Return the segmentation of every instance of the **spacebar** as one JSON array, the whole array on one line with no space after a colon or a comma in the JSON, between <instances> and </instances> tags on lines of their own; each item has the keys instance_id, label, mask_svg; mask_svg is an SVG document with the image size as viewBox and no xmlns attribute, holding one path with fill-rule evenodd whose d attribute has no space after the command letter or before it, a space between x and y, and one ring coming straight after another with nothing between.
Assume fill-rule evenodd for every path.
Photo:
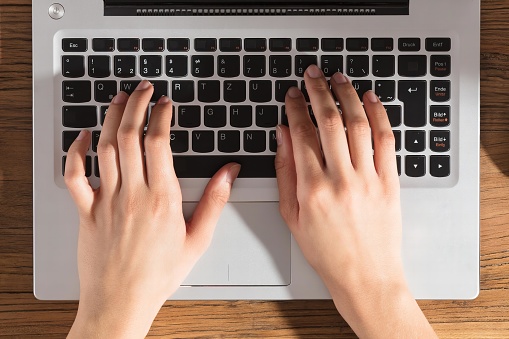
<instances>
[{"instance_id":1,"label":"spacebar","mask_svg":"<svg viewBox=\"0 0 509 339\"><path fill-rule=\"evenodd\" d=\"M233 155L205 156L201 155L187 156L182 156L174 155L173 159L175 171L178 178L210 178L223 166L231 162L235 162L242 165L238 178L275 178L276 176L274 161L275 161L275 155L263 155L258 156L254 155Z\"/></svg>"}]
</instances>

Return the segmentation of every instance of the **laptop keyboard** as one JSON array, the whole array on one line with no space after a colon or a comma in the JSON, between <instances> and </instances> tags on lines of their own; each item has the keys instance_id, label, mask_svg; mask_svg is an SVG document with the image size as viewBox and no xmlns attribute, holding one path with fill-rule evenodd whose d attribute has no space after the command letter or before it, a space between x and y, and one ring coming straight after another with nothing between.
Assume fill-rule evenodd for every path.
<instances>
[{"instance_id":1,"label":"laptop keyboard","mask_svg":"<svg viewBox=\"0 0 509 339\"><path fill-rule=\"evenodd\" d=\"M435 38L244 38L117 38L62 38L62 174L65 167L66 153L81 129L85 128L93 130L91 150L86 161L86 176L101 176L97 156L97 145L109 102L121 90L131 94L141 79L148 79L154 84L154 94L147 112L147 123L152 105L164 94L174 101L174 113L170 141L177 176L181 178L210 178L225 162L236 161L243 165L239 178L275 178L274 160L277 147L275 129L279 123L288 125L284 103L286 91L292 86L300 87L309 103L309 99L303 79L304 72L311 63L320 66L327 78L339 71L349 76L360 98L368 90L374 90L384 104L396 138L397 160L399 175L413 178L428 177L442 178L450 176L452 163L451 158L451 38ZM316 123L311 106L309 106L310 117Z\"/></svg>"}]
</instances>

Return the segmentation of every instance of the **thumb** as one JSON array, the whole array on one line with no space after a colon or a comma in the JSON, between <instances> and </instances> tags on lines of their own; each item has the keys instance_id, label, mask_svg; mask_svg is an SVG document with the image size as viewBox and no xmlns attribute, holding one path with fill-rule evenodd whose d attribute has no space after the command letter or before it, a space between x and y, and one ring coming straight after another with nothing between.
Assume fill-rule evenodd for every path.
<instances>
[{"instance_id":1,"label":"thumb","mask_svg":"<svg viewBox=\"0 0 509 339\"><path fill-rule=\"evenodd\" d=\"M194 213L187 225L187 230L191 240L195 243L200 251L204 252L209 245L213 235L214 230L223 209L229 199L232 186L240 171L241 167L238 163L231 163L222 167L211 179L205 189L202 197L196 208Z\"/></svg>"},{"instance_id":2,"label":"thumb","mask_svg":"<svg viewBox=\"0 0 509 339\"><path fill-rule=\"evenodd\" d=\"M88 150L91 140L90 131L82 130L71 146L68 152L67 157L64 176L65 183L79 211L80 215L90 212L93 201L94 192L86 176L85 164L86 162L86 153Z\"/></svg>"}]
</instances>

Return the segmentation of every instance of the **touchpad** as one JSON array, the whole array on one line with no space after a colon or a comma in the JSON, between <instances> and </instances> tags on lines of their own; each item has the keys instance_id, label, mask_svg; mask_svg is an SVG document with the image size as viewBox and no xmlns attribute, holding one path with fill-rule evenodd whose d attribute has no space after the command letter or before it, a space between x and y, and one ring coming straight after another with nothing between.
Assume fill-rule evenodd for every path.
<instances>
[{"instance_id":1,"label":"touchpad","mask_svg":"<svg viewBox=\"0 0 509 339\"><path fill-rule=\"evenodd\" d=\"M218 223L211 245L205 254L198 262L182 285L192 286L235 285L243 286L248 285L289 285L291 281L291 234L281 217L278 210L278 203L270 202L262 202L256 203L250 202L248 203L228 203L225 208ZM183 207L186 220L190 217L197 203L184 203Z\"/></svg>"}]
</instances>

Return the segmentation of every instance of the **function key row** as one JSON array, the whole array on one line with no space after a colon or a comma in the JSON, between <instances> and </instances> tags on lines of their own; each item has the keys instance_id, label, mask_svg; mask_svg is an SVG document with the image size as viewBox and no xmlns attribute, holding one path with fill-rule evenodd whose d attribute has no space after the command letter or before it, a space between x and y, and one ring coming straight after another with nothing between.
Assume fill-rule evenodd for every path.
<instances>
[{"instance_id":1,"label":"function key row","mask_svg":"<svg viewBox=\"0 0 509 339\"><path fill-rule=\"evenodd\" d=\"M136 38L93 38L92 43L92 49L96 52L112 52L116 50L120 52L137 52L142 50L146 52L162 52L166 50L173 52L190 52L190 39L186 38L146 38L142 39ZM243 50L249 52L264 52L268 49L273 52L290 52L293 48L292 38L269 38L267 47L267 38L247 38L243 40L239 38L195 38L194 43L194 50L198 52L214 52L218 50L225 52L239 52ZM344 38L297 38L295 49L300 52L315 52L320 50L330 52L342 52L345 47ZM88 38L63 38L62 43L62 51L67 52L86 52L88 48ZM451 38L425 38L425 45L426 51L433 52L446 52L451 50ZM353 52L366 52L370 50L370 40L366 38L346 38L346 50ZM421 51L421 38L398 38L398 50L404 52L416 52ZM389 52L394 50L394 38L371 38L371 50L377 52Z\"/></svg>"}]
</instances>

